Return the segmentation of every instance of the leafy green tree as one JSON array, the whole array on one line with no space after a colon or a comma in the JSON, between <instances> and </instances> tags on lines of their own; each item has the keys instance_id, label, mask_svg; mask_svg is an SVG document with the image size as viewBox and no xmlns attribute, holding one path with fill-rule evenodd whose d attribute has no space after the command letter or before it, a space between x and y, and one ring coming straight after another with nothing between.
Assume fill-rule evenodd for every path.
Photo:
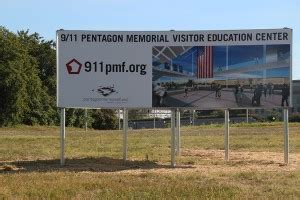
<instances>
[{"instance_id":1,"label":"leafy green tree","mask_svg":"<svg viewBox=\"0 0 300 200\"><path fill-rule=\"evenodd\" d=\"M92 114L93 121L92 124L92 128L97 129L116 129L118 125L118 120L114 110L104 109L96 109L98 110L94 110L94 111Z\"/></svg>"},{"instance_id":2,"label":"leafy green tree","mask_svg":"<svg viewBox=\"0 0 300 200\"><path fill-rule=\"evenodd\" d=\"M0 101L0 125L13 125L21 123L28 124L51 124L53 121L53 115L57 114L50 104L51 100L43 88L42 83L38 75L38 67L36 59L30 55L27 48L16 35L1 27L0 30L0 92L1 96Z\"/></svg>"},{"instance_id":3,"label":"leafy green tree","mask_svg":"<svg viewBox=\"0 0 300 200\"><path fill-rule=\"evenodd\" d=\"M148 110L144 109L129 109L128 112L129 120L139 120L147 118L148 117L147 113L148 115Z\"/></svg>"},{"instance_id":4,"label":"leafy green tree","mask_svg":"<svg viewBox=\"0 0 300 200\"><path fill-rule=\"evenodd\" d=\"M38 66L38 74L43 84L46 88L49 95L55 97L56 95L56 54L55 45L54 41L50 40L51 41L46 41L41 37L40 37L38 33L29 34L29 30L25 31L18 31L18 36L23 45L27 48L29 54L36 59Z\"/></svg>"},{"instance_id":5,"label":"leafy green tree","mask_svg":"<svg viewBox=\"0 0 300 200\"><path fill-rule=\"evenodd\" d=\"M85 111L84 109L80 109L68 108L70 109L66 109L66 126L81 127L81 128L85 126ZM88 115L87 116L88 127L91 127L91 125L93 121L92 114L93 114L93 110L87 110Z\"/></svg>"},{"instance_id":6,"label":"leafy green tree","mask_svg":"<svg viewBox=\"0 0 300 200\"><path fill-rule=\"evenodd\" d=\"M46 41L36 33L30 34L29 31L20 31L16 34L11 32L3 27L0 27L0 126L4 126L20 124L26 124L31 125L38 124L42 125L59 124L59 111L56 106L56 53L55 44L52 40ZM114 111L110 110L89 110L88 124L94 128L99 129L112 129L116 128L117 122L117 118ZM85 122L84 109L66 109L66 125L69 126L83 127Z\"/></svg>"}]
</instances>

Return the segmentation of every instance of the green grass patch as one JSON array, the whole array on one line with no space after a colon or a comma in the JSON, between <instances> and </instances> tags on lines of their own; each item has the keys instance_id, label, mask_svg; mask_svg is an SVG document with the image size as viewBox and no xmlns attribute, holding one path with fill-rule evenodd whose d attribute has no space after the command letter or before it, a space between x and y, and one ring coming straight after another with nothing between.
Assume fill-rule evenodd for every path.
<instances>
[{"instance_id":1,"label":"green grass patch","mask_svg":"<svg viewBox=\"0 0 300 200\"><path fill-rule=\"evenodd\" d=\"M129 130L128 145L128 153L129 161L124 163L122 159L123 138L121 130L108 131L88 130L86 133L83 129L71 128L66 128L66 167L59 167L60 140L59 135L59 127L34 127L24 126L0 129L0 199L118 199L260 199L300 199L300 172L299 163L293 162L292 167L282 165L277 161L246 158L235 158L229 162L225 162L223 156L220 152L224 149L224 126L207 126L182 127L181 132L182 155L177 158L178 167L174 169L170 168L170 129L136 130ZM230 151L237 152L259 154L258 152L283 153L283 128L282 123L273 123L271 124L252 124L232 125L230 129ZM300 151L300 136L298 132L300 125L294 122L290 127L290 152L299 155Z\"/></svg>"}]
</instances>

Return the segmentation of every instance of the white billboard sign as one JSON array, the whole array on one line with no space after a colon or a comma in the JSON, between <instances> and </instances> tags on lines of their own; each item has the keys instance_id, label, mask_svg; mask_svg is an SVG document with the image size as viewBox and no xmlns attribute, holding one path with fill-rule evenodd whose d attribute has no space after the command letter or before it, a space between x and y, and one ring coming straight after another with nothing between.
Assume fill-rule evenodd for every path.
<instances>
[{"instance_id":1,"label":"white billboard sign","mask_svg":"<svg viewBox=\"0 0 300 200\"><path fill-rule=\"evenodd\" d=\"M185 107L195 107L200 109L217 108L256 107L269 107L290 106L291 57L292 29L272 29L258 30L206 31L86 31L61 30L57 31L57 107L115 108ZM281 94L285 92L285 97Z\"/></svg>"},{"instance_id":2,"label":"white billboard sign","mask_svg":"<svg viewBox=\"0 0 300 200\"><path fill-rule=\"evenodd\" d=\"M101 108L136 107L151 107L152 90L151 86L152 78L152 64L151 53L151 48L145 48L145 45L138 45L134 43L125 43L119 42L120 37L124 37L123 33L117 32L66 31L57 31L58 82L58 107L78 107Z\"/></svg>"}]
</instances>

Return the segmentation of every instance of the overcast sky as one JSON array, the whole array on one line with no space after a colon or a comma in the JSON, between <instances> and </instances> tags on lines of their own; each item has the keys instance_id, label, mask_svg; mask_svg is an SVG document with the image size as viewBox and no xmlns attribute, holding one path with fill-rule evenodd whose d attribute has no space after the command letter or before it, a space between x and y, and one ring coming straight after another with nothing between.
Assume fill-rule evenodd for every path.
<instances>
[{"instance_id":1,"label":"overcast sky","mask_svg":"<svg viewBox=\"0 0 300 200\"><path fill-rule=\"evenodd\" d=\"M243 29L263 29L288 27L293 29L293 79L300 79L300 39L299 35L300 29L300 0L287 0L283 1L275 0L253 0L249 1L233 0L221 1L177 0L164 1L162 0L61 0L49 0L45 1L41 0L0 0L1 9L0 16L0 25L5 27L11 31L24 30L28 29L32 32L37 32L46 39L55 39L55 31L59 29L86 30L176 30L210 30Z\"/></svg>"}]
</instances>

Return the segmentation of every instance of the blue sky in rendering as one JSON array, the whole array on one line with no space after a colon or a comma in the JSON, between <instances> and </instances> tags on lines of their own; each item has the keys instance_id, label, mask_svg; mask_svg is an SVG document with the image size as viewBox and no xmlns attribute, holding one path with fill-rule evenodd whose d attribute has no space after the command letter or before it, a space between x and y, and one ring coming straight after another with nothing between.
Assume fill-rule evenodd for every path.
<instances>
[{"instance_id":1,"label":"blue sky in rendering","mask_svg":"<svg viewBox=\"0 0 300 200\"><path fill-rule=\"evenodd\" d=\"M12 31L23 30L29 29L32 32L37 32L47 39L55 39L55 31L59 29L86 30L190 30L215 30L238 29L263 29L288 27L293 29L293 79L300 79L300 39L299 35L300 29L299 16L300 4L300 0L287 0L283 1L275 0L253 0L249 1L231 0L224 1L172 0L165 1L159 0L86 0L82 1L78 0L28 0L24 1L16 0L0 0L1 9L0 16L0 25L5 27Z\"/></svg>"},{"instance_id":2,"label":"blue sky in rendering","mask_svg":"<svg viewBox=\"0 0 300 200\"><path fill-rule=\"evenodd\" d=\"M290 45L269 45L265 46L265 57L264 54L264 45L242 45L240 46L228 46L228 70L235 69L273 62L281 61L290 59ZM172 58L173 70L177 72L177 67L181 66L184 71L189 72L197 73L197 57L204 54L204 47L196 46L191 48L183 54L173 59ZM227 58L226 50L226 46L214 46L212 52L213 50L213 67L215 72L226 70ZM290 68L289 63L284 62L284 64L279 68L275 68L266 70L266 74L268 78L275 77L289 77L289 70ZM263 76L263 70L257 71L247 72L245 73L250 75L253 74L254 76L253 78ZM274 53L275 48L279 60L267 60L267 57L272 58ZM164 63L162 63L161 68L165 69Z\"/></svg>"}]
</instances>

